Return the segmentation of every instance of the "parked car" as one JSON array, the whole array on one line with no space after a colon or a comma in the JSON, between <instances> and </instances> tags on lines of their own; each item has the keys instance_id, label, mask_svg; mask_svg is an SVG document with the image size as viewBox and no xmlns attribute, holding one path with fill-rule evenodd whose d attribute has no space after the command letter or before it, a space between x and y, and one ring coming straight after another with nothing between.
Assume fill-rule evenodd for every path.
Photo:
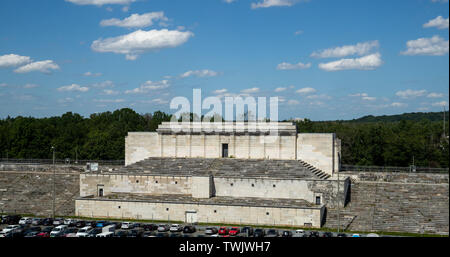
<instances>
[{"instance_id":1,"label":"parked car","mask_svg":"<svg viewBox=\"0 0 450 257\"><path fill-rule=\"evenodd\" d=\"M41 232L45 232L50 233L53 229L53 227L49 226L47 227L45 227L41 229Z\"/></svg>"},{"instance_id":2,"label":"parked car","mask_svg":"<svg viewBox=\"0 0 450 257\"><path fill-rule=\"evenodd\" d=\"M63 235L65 231L68 227L67 225L60 225L56 227L50 232L50 237L59 237Z\"/></svg>"},{"instance_id":3,"label":"parked car","mask_svg":"<svg viewBox=\"0 0 450 257\"><path fill-rule=\"evenodd\" d=\"M42 225L43 219L39 218L33 218L31 224L34 225Z\"/></svg>"},{"instance_id":4,"label":"parked car","mask_svg":"<svg viewBox=\"0 0 450 257\"><path fill-rule=\"evenodd\" d=\"M177 224L172 224L170 227L170 232L181 232L183 229L181 225Z\"/></svg>"},{"instance_id":5,"label":"parked car","mask_svg":"<svg viewBox=\"0 0 450 257\"><path fill-rule=\"evenodd\" d=\"M86 237L96 237L96 235L102 233L102 228L94 228L88 232Z\"/></svg>"},{"instance_id":6,"label":"parked car","mask_svg":"<svg viewBox=\"0 0 450 257\"><path fill-rule=\"evenodd\" d=\"M11 232L4 232L3 230L1 231L0 232L0 238L7 237L9 237L8 234L13 232L9 231Z\"/></svg>"},{"instance_id":7,"label":"parked car","mask_svg":"<svg viewBox=\"0 0 450 257\"><path fill-rule=\"evenodd\" d=\"M228 235L229 230L225 227L220 227L219 231L218 232L219 235Z\"/></svg>"},{"instance_id":8,"label":"parked car","mask_svg":"<svg viewBox=\"0 0 450 257\"><path fill-rule=\"evenodd\" d=\"M64 219L60 218L57 218L53 219L53 225L57 226L61 225L64 225Z\"/></svg>"},{"instance_id":9,"label":"parked car","mask_svg":"<svg viewBox=\"0 0 450 257\"><path fill-rule=\"evenodd\" d=\"M50 226L53 225L53 219L51 218L45 218L44 220L43 218L42 225L46 226Z\"/></svg>"},{"instance_id":10,"label":"parked car","mask_svg":"<svg viewBox=\"0 0 450 257\"><path fill-rule=\"evenodd\" d=\"M95 227L96 226L96 222L94 221L86 221L85 224L86 226Z\"/></svg>"},{"instance_id":11,"label":"parked car","mask_svg":"<svg viewBox=\"0 0 450 257\"><path fill-rule=\"evenodd\" d=\"M30 228L26 229L24 233L26 234L30 232L39 232L41 231L41 227L39 226L31 226L33 227L28 227Z\"/></svg>"},{"instance_id":12,"label":"parked car","mask_svg":"<svg viewBox=\"0 0 450 257\"><path fill-rule=\"evenodd\" d=\"M278 231L274 229L269 229L266 234L266 237L278 237L279 235Z\"/></svg>"},{"instance_id":13,"label":"parked car","mask_svg":"<svg viewBox=\"0 0 450 257\"><path fill-rule=\"evenodd\" d=\"M142 233L141 237L155 237L155 233L151 231L144 231L146 232Z\"/></svg>"},{"instance_id":14,"label":"parked car","mask_svg":"<svg viewBox=\"0 0 450 257\"><path fill-rule=\"evenodd\" d=\"M319 233L316 231L310 231L309 236L310 237L319 237Z\"/></svg>"},{"instance_id":15,"label":"parked car","mask_svg":"<svg viewBox=\"0 0 450 257\"><path fill-rule=\"evenodd\" d=\"M347 237L347 234L343 233L338 233L337 237Z\"/></svg>"},{"instance_id":16,"label":"parked car","mask_svg":"<svg viewBox=\"0 0 450 257\"><path fill-rule=\"evenodd\" d=\"M288 230L286 230L282 232L282 237L292 237L292 232Z\"/></svg>"},{"instance_id":17,"label":"parked car","mask_svg":"<svg viewBox=\"0 0 450 257\"><path fill-rule=\"evenodd\" d=\"M145 224L141 227L143 227L145 231L152 231L157 230L158 226L155 224Z\"/></svg>"},{"instance_id":18,"label":"parked car","mask_svg":"<svg viewBox=\"0 0 450 257\"><path fill-rule=\"evenodd\" d=\"M121 227L122 223L120 222L112 222L111 225L115 225L115 229L121 229Z\"/></svg>"},{"instance_id":19,"label":"parked car","mask_svg":"<svg viewBox=\"0 0 450 257\"><path fill-rule=\"evenodd\" d=\"M3 229L2 232L7 233L12 232L20 228L22 226L18 225L9 225Z\"/></svg>"},{"instance_id":20,"label":"parked car","mask_svg":"<svg viewBox=\"0 0 450 257\"><path fill-rule=\"evenodd\" d=\"M247 227L243 227L241 230L241 233L246 235L249 236L253 236L253 228L251 227L245 226Z\"/></svg>"},{"instance_id":21,"label":"parked car","mask_svg":"<svg viewBox=\"0 0 450 257\"><path fill-rule=\"evenodd\" d=\"M218 233L218 229L214 227L207 227L205 230L205 234L210 235L216 234Z\"/></svg>"},{"instance_id":22,"label":"parked car","mask_svg":"<svg viewBox=\"0 0 450 257\"><path fill-rule=\"evenodd\" d=\"M324 232L322 235L322 237L333 237L333 234L330 232Z\"/></svg>"},{"instance_id":23,"label":"parked car","mask_svg":"<svg viewBox=\"0 0 450 257\"><path fill-rule=\"evenodd\" d=\"M37 234L37 237L50 237L50 233L53 229L53 227L44 227L41 231L41 232Z\"/></svg>"},{"instance_id":24,"label":"parked car","mask_svg":"<svg viewBox=\"0 0 450 257\"><path fill-rule=\"evenodd\" d=\"M168 224L160 224L157 229L158 232L165 232L169 231L170 228Z\"/></svg>"},{"instance_id":25,"label":"parked car","mask_svg":"<svg viewBox=\"0 0 450 257\"><path fill-rule=\"evenodd\" d=\"M23 217L19 220L18 224L21 225L31 224L32 220L32 218L30 217Z\"/></svg>"},{"instance_id":26,"label":"parked car","mask_svg":"<svg viewBox=\"0 0 450 257\"><path fill-rule=\"evenodd\" d=\"M256 237L263 237L265 236L265 232L264 229L255 229L254 232L253 236Z\"/></svg>"},{"instance_id":27,"label":"parked car","mask_svg":"<svg viewBox=\"0 0 450 257\"><path fill-rule=\"evenodd\" d=\"M134 224L130 222L122 222L121 227L121 229L132 229L134 228Z\"/></svg>"},{"instance_id":28,"label":"parked car","mask_svg":"<svg viewBox=\"0 0 450 257\"><path fill-rule=\"evenodd\" d=\"M352 237L361 237L360 234L353 234Z\"/></svg>"},{"instance_id":29,"label":"parked car","mask_svg":"<svg viewBox=\"0 0 450 257\"><path fill-rule=\"evenodd\" d=\"M229 235L231 236L235 236L239 234L240 233L240 229L237 227L232 227L229 231Z\"/></svg>"},{"instance_id":30,"label":"parked car","mask_svg":"<svg viewBox=\"0 0 450 257\"><path fill-rule=\"evenodd\" d=\"M68 227L75 226L76 220L72 219L65 219L64 222L64 224L70 226Z\"/></svg>"},{"instance_id":31,"label":"parked car","mask_svg":"<svg viewBox=\"0 0 450 257\"><path fill-rule=\"evenodd\" d=\"M63 234L62 236L65 237L77 237L77 235L78 229L76 228L68 228Z\"/></svg>"},{"instance_id":32,"label":"parked car","mask_svg":"<svg viewBox=\"0 0 450 257\"><path fill-rule=\"evenodd\" d=\"M96 235L96 237L113 237L114 235L114 233L112 232L103 232L101 233Z\"/></svg>"},{"instance_id":33,"label":"parked car","mask_svg":"<svg viewBox=\"0 0 450 257\"><path fill-rule=\"evenodd\" d=\"M28 233L27 231L24 235L24 237L37 237L38 234L42 232L39 231L29 231Z\"/></svg>"},{"instance_id":34,"label":"parked car","mask_svg":"<svg viewBox=\"0 0 450 257\"><path fill-rule=\"evenodd\" d=\"M89 226L86 226L78 230L77 234L76 232L76 237L87 237L89 232L92 230L93 230L93 228Z\"/></svg>"},{"instance_id":35,"label":"parked car","mask_svg":"<svg viewBox=\"0 0 450 257\"><path fill-rule=\"evenodd\" d=\"M8 215L3 218L3 224L7 224L11 225L18 224L19 220L20 222L21 216L19 215Z\"/></svg>"},{"instance_id":36,"label":"parked car","mask_svg":"<svg viewBox=\"0 0 450 257\"><path fill-rule=\"evenodd\" d=\"M142 228L135 228L137 229L133 229L129 231L128 236L129 237L141 237L141 236L144 231Z\"/></svg>"},{"instance_id":37,"label":"parked car","mask_svg":"<svg viewBox=\"0 0 450 257\"><path fill-rule=\"evenodd\" d=\"M114 237L127 237L128 235L128 231L124 230L119 230L115 232Z\"/></svg>"},{"instance_id":38,"label":"parked car","mask_svg":"<svg viewBox=\"0 0 450 257\"><path fill-rule=\"evenodd\" d=\"M292 236L293 237L305 237L307 236L304 230L300 229L296 229L298 230L295 230Z\"/></svg>"},{"instance_id":39,"label":"parked car","mask_svg":"<svg viewBox=\"0 0 450 257\"><path fill-rule=\"evenodd\" d=\"M183 233L192 233L196 232L196 227L192 225L186 225L183 229Z\"/></svg>"},{"instance_id":40,"label":"parked car","mask_svg":"<svg viewBox=\"0 0 450 257\"><path fill-rule=\"evenodd\" d=\"M365 236L367 237L380 237L378 234L374 233L370 233Z\"/></svg>"},{"instance_id":41,"label":"parked car","mask_svg":"<svg viewBox=\"0 0 450 257\"><path fill-rule=\"evenodd\" d=\"M75 227L80 228L82 228L86 226L86 222L82 220L79 220L75 223Z\"/></svg>"},{"instance_id":42,"label":"parked car","mask_svg":"<svg viewBox=\"0 0 450 257\"><path fill-rule=\"evenodd\" d=\"M110 222L104 221L97 221L95 227L99 227L100 228L110 225Z\"/></svg>"}]
</instances>

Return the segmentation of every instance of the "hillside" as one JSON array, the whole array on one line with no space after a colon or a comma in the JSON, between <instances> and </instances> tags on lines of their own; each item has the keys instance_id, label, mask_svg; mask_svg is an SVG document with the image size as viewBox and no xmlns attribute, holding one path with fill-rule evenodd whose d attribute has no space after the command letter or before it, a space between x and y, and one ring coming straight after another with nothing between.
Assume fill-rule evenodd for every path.
<instances>
[{"instance_id":1,"label":"hillside","mask_svg":"<svg viewBox=\"0 0 450 257\"><path fill-rule=\"evenodd\" d=\"M443 121L443 112L414 112L412 113L406 113L394 115L388 115L376 116L370 115L364 116L360 118L351 120L347 120L344 122L395 122L404 120L413 121L419 121L423 120L434 121ZM446 116L446 121L448 121L449 116L449 112L447 110L445 114Z\"/></svg>"}]
</instances>

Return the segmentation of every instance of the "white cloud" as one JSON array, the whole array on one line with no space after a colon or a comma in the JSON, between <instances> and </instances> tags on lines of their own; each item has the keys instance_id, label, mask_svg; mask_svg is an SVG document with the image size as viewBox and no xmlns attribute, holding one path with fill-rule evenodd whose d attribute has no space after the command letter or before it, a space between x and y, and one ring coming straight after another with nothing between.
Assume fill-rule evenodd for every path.
<instances>
[{"instance_id":1,"label":"white cloud","mask_svg":"<svg viewBox=\"0 0 450 257\"><path fill-rule=\"evenodd\" d=\"M436 35L431 38L421 38L414 40L407 41L406 46L407 44L407 50L400 53L403 55L422 55L441 56L449 53L449 40L445 41L444 39L437 35Z\"/></svg>"},{"instance_id":2,"label":"white cloud","mask_svg":"<svg viewBox=\"0 0 450 257\"><path fill-rule=\"evenodd\" d=\"M55 63L51 60L46 60L44 61L39 61L30 63L20 67L14 70L14 72L19 73L26 73L34 71L39 71L43 73L50 74L52 70L57 70L61 68Z\"/></svg>"},{"instance_id":3,"label":"white cloud","mask_svg":"<svg viewBox=\"0 0 450 257\"><path fill-rule=\"evenodd\" d=\"M363 100L369 101L373 101L376 100L376 97L363 96L362 99Z\"/></svg>"},{"instance_id":4,"label":"white cloud","mask_svg":"<svg viewBox=\"0 0 450 257\"><path fill-rule=\"evenodd\" d=\"M38 85L36 84L32 84L31 83L24 85L23 88L29 89L38 87Z\"/></svg>"},{"instance_id":5,"label":"white cloud","mask_svg":"<svg viewBox=\"0 0 450 257\"><path fill-rule=\"evenodd\" d=\"M252 88L241 90L242 93L246 93L249 94L253 93L257 93L261 90L259 88L255 87L253 88Z\"/></svg>"},{"instance_id":6,"label":"white cloud","mask_svg":"<svg viewBox=\"0 0 450 257\"><path fill-rule=\"evenodd\" d=\"M93 87L99 88L114 87L114 82L113 82L109 80L105 81L97 83L92 84Z\"/></svg>"},{"instance_id":7,"label":"white cloud","mask_svg":"<svg viewBox=\"0 0 450 257\"><path fill-rule=\"evenodd\" d=\"M119 91L115 91L110 89L104 89L103 92L103 94L108 95L116 95L120 93Z\"/></svg>"},{"instance_id":8,"label":"white cloud","mask_svg":"<svg viewBox=\"0 0 450 257\"><path fill-rule=\"evenodd\" d=\"M394 102L390 105L393 107L403 107L407 106L407 104L398 102Z\"/></svg>"},{"instance_id":9,"label":"white cloud","mask_svg":"<svg viewBox=\"0 0 450 257\"><path fill-rule=\"evenodd\" d=\"M356 94L351 94L348 96L353 97L359 97L363 100L368 101L373 101L377 99L376 97L372 97L370 96L366 93L354 93Z\"/></svg>"},{"instance_id":10,"label":"white cloud","mask_svg":"<svg viewBox=\"0 0 450 257\"><path fill-rule=\"evenodd\" d=\"M218 75L219 73L214 71L205 69L206 70L191 70L184 73L179 76L182 78L184 78L192 76L201 77L213 77Z\"/></svg>"},{"instance_id":11,"label":"white cloud","mask_svg":"<svg viewBox=\"0 0 450 257\"><path fill-rule=\"evenodd\" d=\"M369 95L366 93L354 93L356 94L351 94L348 96L355 97L366 97Z\"/></svg>"},{"instance_id":12,"label":"white cloud","mask_svg":"<svg viewBox=\"0 0 450 257\"><path fill-rule=\"evenodd\" d=\"M231 3L236 1L238 0L223 0L223 2L227 3Z\"/></svg>"},{"instance_id":13,"label":"white cloud","mask_svg":"<svg viewBox=\"0 0 450 257\"><path fill-rule=\"evenodd\" d=\"M449 27L449 18L444 19L442 16L439 16L429 21L423 25L424 28L437 27L435 28L442 29L448 29Z\"/></svg>"},{"instance_id":14,"label":"white cloud","mask_svg":"<svg viewBox=\"0 0 450 257\"><path fill-rule=\"evenodd\" d=\"M212 92L215 94L222 94L227 92L229 90L225 89L219 89Z\"/></svg>"},{"instance_id":15,"label":"white cloud","mask_svg":"<svg viewBox=\"0 0 450 257\"><path fill-rule=\"evenodd\" d=\"M59 99L58 98L57 102L62 104L69 103L74 101L74 99L69 97L65 97L67 98Z\"/></svg>"},{"instance_id":16,"label":"white cloud","mask_svg":"<svg viewBox=\"0 0 450 257\"><path fill-rule=\"evenodd\" d=\"M448 3L448 0L431 0L431 2L437 3L435 2L442 3Z\"/></svg>"},{"instance_id":17,"label":"white cloud","mask_svg":"<svg viewBox=\"0 0 450 257\"><path fill-rule=\"evenodd\" d=\"M296 64L292 64L284 62L277 65L277 70L286 70L303 69L307 69L311 67L311 63L307 63L305 64L300 62Z\"/></svg>"},{"instance_id":18,"label":"white cloud","mask_svg":"<svg viewBox=\"0 0 450 257\"><path fill-rule=\"evenodd\" d=\"M102 76L102 73L93 73L89 71L87 73L86 71L83 75L83 76L90 77L95 77Z\"/></svg>"},{"instance_id":19,"label":"white cloud","mask_svg":"<svg viewBox=\"0 0 450 257\"><path fill-rule=\"evenodd\" d=\"M126 101L123 99L94 99L94 102L105 103L120 103Z\"/></svg>"},{"instance_id":20,"label":"white cloud","mask_svg":"<svg viewBox=\"0 0 450 257\"><path fill-rule=\"evenodd\" d=\"M444 107L448 105L449 104L445 101L440 101L442 102L438 102L432 103L432 106L439 107Z\"/></svg>"},{"instance_id":21,"label":"white cloud","mask_svg":"<svg viewBox=\"0 0 450 257\"><path fill-rule=\"evenodd\" d=\"M296 93L303 94L308 94L316 92L316 89L309 87L305 87L307 88L302 88L297 90Z\"/></svg>"},{"instance_id":22,"label":"white cloud","mask_svg":"<svg viewBox=\"0 0 450 257\"><path fill-rule=\"evenodd\" d=\"M164 12L160 11L162 12L152 12L141 14L133 14L130 16L122 20L114 18L105 20L102 20L100 23L101 26L113 26L129 28L142 28L150 26L152 26L154 21L161 20L166 21L169 19L168 18L164 16Z\"/></svg>"},{"instance_id":23,"label":"white cloud","mask_svg":"<svg viewBox=\"0 0 450 257\"><path fill-rule=\"evenodd\" d=\"M145 101L141 101L141 103L159 104L166 104L170 101L159 98L157 98L155 99Z\"/></svg>"},{"instance_id":24,"label":"white cloud","mask_svg":"<svg viewBox=\"0 0 450 257\"><path fill-rule=\"evenodd\" d=\"M331 97L325 94L322 94L318 95L310 95L305 98L312 99L327 99L327 100L331 99Z\"/></svg>"},{"instance_id":25,"label":"white cloud","mask_svg":"<svg viewBox=\"0 0 450 257\"><path fill-rule=\"evenodd\" d=\"M408 90L400 91L396 92L396 96L406 99L410 98L414 98L419 97L425 95L427 91L425 90L416 90L406 89Z\"/></svg>"},{"instance_id":26,"label":"white cloud","mask_svg":"<svg viewBox=\"0 0 450 257\"><path fill-rule=\"evenodd\" d=\"M297 105L301 103L297 100L291 100L293 99L289 100L288 100L287 104L290 105Z\"/></svg>"},{"instance_id":27,"label":"white cloud","mask_svg":"<svg viewBox=\"0 0 450 257\"><path fill-rule=\"evenodd\" d=\"M371 52L374 48L378 48L379 47L379 43L376 39L375 41L371 41L360 43L355 44L357 45L347 45L339 47L331 48L319 51L314 52L310 55L311 57L320 58L336 58L343 57L351 55L357 55L362 56L367 54Z\"/></svg>"},{"instance_id":28,"label":"white cloud","mask_svg":"<svg viewBox=\"0 0 450 257\"><path fill-rule=\"evenodd\" d=\"M65 0L66 2L70 2L79 5L93 5L100 6L108 4L128 5L131 3L135 2L137 0Z\"/></svg>"},{"instance_id":29,"label":"white cloud","mask_svg":"<svg viewBox=\"0 0 450 257\"><path fill-rule=\"evenodd\" d=\"M295 31L294 34L294 35L298 35L303 34L303 31L301 30L297 30L299 31Z\"/></svg>"},{"instance_id":30,"label":"white cloud","mask_svg":"<svg viewBox=\"0 0 450 257\"><path fill-rule=\"evenodd\" d=\"M282 92L286 90L288 88L283 87L279 87L274 90L276 92Z\"/></svg>"},{"instance_id":31,"label":"white cloud","mask_svg":"<svg viewBox=\"0 0 450 257\"><path fill-rule=\"evenodd\" d=\"M252 9L261 8L265 8L279 6L291 6L300 1L298 0L260 0L259 2L255 3L251 3L251 7Z\"/></svg>"},{"instance_id":32,"label":"white cloud","mask_svg":"<svg viewBox=\"0 0 450 257\"><path fill-rule=\"evenodd\" d=\"M148 31L138 30L128 34L116 37L95 40L90 47L95 51L100 52L110 52L120 54L125 54L127 58L132 60L136 59L138 55L147 51L153 51L165 48L171 48L179 46L188 41L188 39L194 35L192 32L188 32L173 30L161 29L163 30L152 30Z\"/></svg>"},{"instance_id":33,"label":"white cloud","mask_svg":"<svg viewBox=\"0 0 450 257\"><path fill-rule=\"evenodd\" d=\"M426 96L429 98L439 98L443 97L443 94L441 93L432 93L434 92L430 93Z\"/></svg>"},{"instance_id":34,"label":"white cloud","mask_svg":"<svg viewBox=\"0 0 450 257\"><path fill-rule=\"evenodd\" d=\"M27 56L22 56L14 54L6 54L8 55L4 55L0 56L0 68L3 67L13 67L25 64L30 62L31 60L31 58Z\"/></svg>"},{"instance_id":35,"label":"white cloud","mask_svg":"<svg viewBox=\"0 0 450 257\"><path fill-rule=\"evenodd\" d=\"M82 92L86 92L90 89L87 87L83 87L77 84L70 84L72 85L63 86L58 88L57 90L61 92L77 91Z\"/></svg>"},{"instance_id":36,"label":"white cloud","mask_svg":"<svg viewBox=\"0 0 450 257\"><path fill-rule=\"evenodd\" d=\"M369 55L358 58L341 59L336 61L325 63L320 63L318 68L328 71L335 71L355 69L358 70L373 70L382 65L383 63L381 59L381 55L377 53Z\"/></svg>"},{"instance_id":37,"label":"white cloud","mask_svg":"<svg viewBox=\"0 0 450 257\"><path fill-rule=\"evenodd\" d=\"M156 81L150 81L150 80L145 82L138 88L137 88L130 90L126 90L125 93L128 94L133 94L146 93L152 90L158 90L167 88L171 85L170 84L168 80Z\"/></svg>"}]
</instances>

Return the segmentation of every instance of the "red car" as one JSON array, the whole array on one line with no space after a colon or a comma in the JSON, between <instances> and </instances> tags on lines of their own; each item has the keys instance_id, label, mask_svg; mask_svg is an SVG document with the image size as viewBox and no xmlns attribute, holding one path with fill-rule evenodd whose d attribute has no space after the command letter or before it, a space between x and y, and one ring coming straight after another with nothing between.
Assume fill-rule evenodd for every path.
<instances>
[{"instance_id":1,"label":"red car","mask_svg":"<svg viewBox=\"0 0 450 257\"><path fill-rule=\"evenodd\" d=\"M234 236L235 236L240 233L240 229L237 227L232 227L229 232L229 235Z\"/></svg>"},{"instance_id":2,"label":"red car","mask_svg":"<svg viewBox=\"0 0 450 257\"><path fill-rule=\"evenodd\" d=\"M35 236L38 237L50 237L50 234L46 232L42 232L40 233L39 233Z\"/></svg>"},{"instance_id":3,"label":"red car","mask_svg":"<svg viewBox=\"0 0 450 257\"><path fill-rule=\"evenodd\" d=\"M218 232L219 235L227 235L229 231L228 230L226 227L221 227Z\"/></svg>"}]
</instances>

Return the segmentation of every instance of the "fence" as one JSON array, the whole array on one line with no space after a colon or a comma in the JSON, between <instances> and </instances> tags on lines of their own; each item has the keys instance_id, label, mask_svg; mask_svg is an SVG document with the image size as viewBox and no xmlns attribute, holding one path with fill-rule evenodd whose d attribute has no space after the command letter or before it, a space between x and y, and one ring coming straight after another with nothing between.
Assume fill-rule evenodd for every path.
<instances>
[{"instance_id":1,"label":"fence","mask_svg":"<svg viewBox=\"0 0 450 257\"><path fill-rule=\"evenodd\" d=\"M81 165L85 165L88 163L97 163L100 165L119 165L123 166L126 162L123 160L82 160L60 159L55 159L55 164L62 164ZM35 165L44 164L53 164L53 159L14 159L0 158L0 163L7 164L31 164Z\"/></svg>"},{"instance_id":2,"label":"fence","mask_svg":"<svg viewBox=\"0 0 450 257\"><path fill-rule=\"evenodd\" d=\"M402 167L380 166L369 166L347 165L341 165L341 171L350 171L359 172L357 171L366 172L392 172L415 173L449 173L449 168L440 168L420 167L414 166L406 167Z\"/></svg>"}]
</instances>

